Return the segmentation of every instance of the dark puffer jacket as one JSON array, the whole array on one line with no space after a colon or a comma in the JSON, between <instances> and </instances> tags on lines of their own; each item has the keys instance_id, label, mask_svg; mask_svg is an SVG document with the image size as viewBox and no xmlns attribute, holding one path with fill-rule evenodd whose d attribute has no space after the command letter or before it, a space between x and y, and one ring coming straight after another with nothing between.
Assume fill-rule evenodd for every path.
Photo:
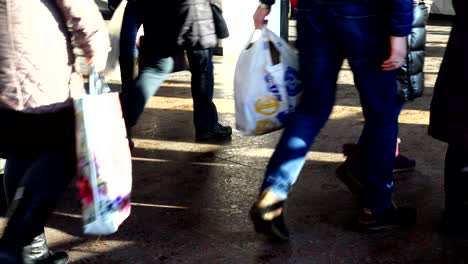
<instances>
[{"instance_id":1,"label":"dark puffer jacket","mask_svg":"<svg viewBox=\"0 0 468 264\"><path fill-rule=\"evenodd\" d=\"M418 1L414 3L414 13L412 33L408 37L408 47L409 51L405 62L402 68L400 69L398 79L398 92L400 100L404 102L412 100L418 97L422 96L424 88L424 61L425 55L426 33L426 26L428 15L428 9L423 1Z\"/></svg>"}]
</instances>

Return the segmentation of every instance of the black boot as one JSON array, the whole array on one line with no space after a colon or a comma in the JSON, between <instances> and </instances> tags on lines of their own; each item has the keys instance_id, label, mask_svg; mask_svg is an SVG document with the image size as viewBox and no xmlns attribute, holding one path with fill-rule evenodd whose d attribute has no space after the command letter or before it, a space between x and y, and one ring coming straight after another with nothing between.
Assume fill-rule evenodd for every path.
<instances>
[{"instance_id":1,"label":"black boot","mask_svg":"<svg viewBox=\"0 0 468 264\"><path fill-rule=\"evenodd\" d=\"M46 264L44 263L59 264L64 264L68 263L68 255L64 252L58 252L52 253L49 249L46 238L44 233L34 238L31 244L23 248L23 258L24 264L37 264L41 263Z\"/></svg>"},{"instance_id":2,"label":"black boot","mask_svg":"<svg viewBox=\"0 0 468 264\"><path fill-rule=\"evenodd\" d=\"M55 205L55 204L43 199L43 197L32 192L24 187L22 187L17 190L16 198L11 206L12 212L0 242L0 263L12 263L23 264L23 248L28 245L30 245L34 238L42 234L46 218L52 211ZM39 251L44 251L42 244L38 250Z\"/></svg>"}]
</instances>

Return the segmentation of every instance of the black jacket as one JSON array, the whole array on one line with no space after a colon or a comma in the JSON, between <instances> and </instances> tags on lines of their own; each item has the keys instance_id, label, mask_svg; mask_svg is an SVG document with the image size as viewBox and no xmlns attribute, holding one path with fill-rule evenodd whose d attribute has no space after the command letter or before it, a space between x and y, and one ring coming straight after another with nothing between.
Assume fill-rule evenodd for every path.
<instances>
[{"instance_id":1,"label":"black jacket","mask_svg":"<svg viewBox=\"0 0 468 264\"><path fill-rule=\"evenodd\" d=\"M414 3L414 16L413 20L412 31L408 37L408 53L407 58L403 66L399 71L398 80L398 92L400 100L405 102L419 97L423 94L424 86L424 61L425 55L426 33L426 24L428 16L428 9L422 0Z\"/></svg>"},{"instance_id":2,"label":"black jacket","mask_svg":"<svg viewBox=\"0 0 468 264\"><path fill-rule=\"evenodd\" d=\"M434 89L434 93L431 105L429 134L438 139L451 144L462 144L468 147L468 88L466 82L466 77L468 73L468 1L464 0L453 0L453 4L455 9L456 14L449 40L444 57Z\"/></svg>"}]
</instances>

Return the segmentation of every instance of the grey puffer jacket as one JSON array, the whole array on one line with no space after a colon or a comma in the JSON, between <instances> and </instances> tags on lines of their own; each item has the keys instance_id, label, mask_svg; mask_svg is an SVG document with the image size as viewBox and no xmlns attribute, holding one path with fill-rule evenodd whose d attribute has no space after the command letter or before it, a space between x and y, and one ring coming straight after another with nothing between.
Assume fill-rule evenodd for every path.
<instances>
[{"instance_id":1,"label":"grey puffer jacket","mask_svg":"<svg viewBox=\"0 0 468 264\"><path fill-rule=\"evenodd\" d=\"M212 10L210 4L211 1L207 0L185 0L181 2L179 13L183 23L180 33L179 32L178 44L185 47L194 48L201 48L203 49L215 47L217 44L218 39L216 33Z\"/></svg>"},{"instance_id":2,"label":"grey puffer jacket","mask_svg":"<svg viewBox=\"0 0 468 264\"><path fill-rule=\"evenodd\" d=\"M49 106L57 107L72 97L81 95L84 91L82 81L74 66L75 58L72 48L70 34L67 27L67 22L70 26L76 44L82 48L86 56L91 57L96 54L106 54L110 47L107 29L98 8L93 0L0 0L0 108L21 111L37 112L52 111Z\"/></svg>"},{"instance_id":3,"label":"grey puffer jacket","mask_svg":"<svg viewBox=\"0 0 468 264\"><path fill-rule=\"evenodd\" d=\"M427 6L425 5L424 1L418 1L414 3L414 16L412 30L408 38L408 54L405 63L399 71L398 80L398 91L399 99L404 102L409 101L422 96L424 89L424 63L425 55L426 33L426 26L428 15L429 15Z\"/></svg>"}]
</instances>

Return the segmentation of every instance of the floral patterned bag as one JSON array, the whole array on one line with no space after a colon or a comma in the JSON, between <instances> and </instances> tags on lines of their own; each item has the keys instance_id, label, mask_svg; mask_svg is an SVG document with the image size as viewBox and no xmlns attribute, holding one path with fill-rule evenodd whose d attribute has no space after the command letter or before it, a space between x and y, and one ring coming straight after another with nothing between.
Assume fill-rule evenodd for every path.
<instances>
[{"instance_id":1,"label":"floral patterned bag","mask_svg":"<svg viewBox=\"0 0 468 264\"><path fill-rule=\"evenodd\" d=\"M130 214L130 197L132 182L131 156L118 94L114 93L104 93L108 90L100 75L91 69L88 94L74 101L76 117L78 164L78 171L77 186L82 206L82 212L84 224L84 233L94 235L107 235L116 232L119 226Z\"/></svg>"}]
</instances>

